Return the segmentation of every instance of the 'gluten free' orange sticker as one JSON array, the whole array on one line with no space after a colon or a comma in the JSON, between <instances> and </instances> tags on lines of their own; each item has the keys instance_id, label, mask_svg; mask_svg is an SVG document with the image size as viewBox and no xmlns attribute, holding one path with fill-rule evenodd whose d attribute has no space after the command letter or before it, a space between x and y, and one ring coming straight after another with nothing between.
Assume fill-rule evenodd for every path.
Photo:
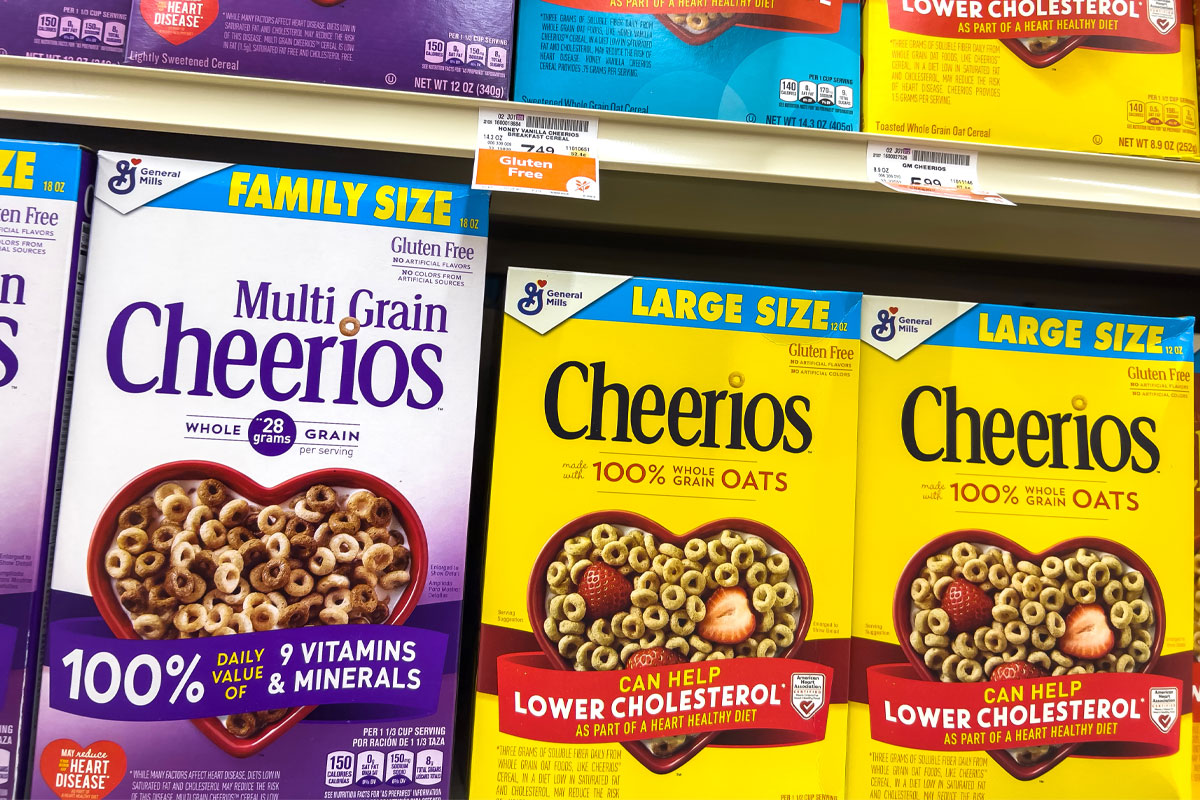
<instances>
[{"instance_id":1,"label":"'gluten free' orange sticker","mask_svg":"<svg viewBox=\"0 0 1200 800\"><path fill-rule=\"evenodd\" d=\"M114 742L104 740L95 742L84 748L71 739L59 739L51 742L44 748L40 760L41 774L47 785L63 800L103 800L120 782L126 773L126 756L122 748Z\"/></svg>"},{"instance_id":2,"label":"'gluten free' orange sticker","mask_svg":"<svg viewBox=\"0 0 1200 800\"><path fill-rule=\"evenodd\" d=\"M596 151L598 119L592 118L480 109L473 188L551 195L599 200L599 172Z\"/></svg>"},{"instance_id":3,"label":"'gluten free' orange sticker","mask_svg":"<svg viewBox=\"0 0 1200 800\"><path fill-rule=\"evenodd\" d=\"M597 166L595 158L556 154L534 154L495 150L479 150L477 154L475 182L480 188L542 190L547 193L561 193L574 196L586 196L594 189L597 175Z\"/></svg>"}]
</instances>

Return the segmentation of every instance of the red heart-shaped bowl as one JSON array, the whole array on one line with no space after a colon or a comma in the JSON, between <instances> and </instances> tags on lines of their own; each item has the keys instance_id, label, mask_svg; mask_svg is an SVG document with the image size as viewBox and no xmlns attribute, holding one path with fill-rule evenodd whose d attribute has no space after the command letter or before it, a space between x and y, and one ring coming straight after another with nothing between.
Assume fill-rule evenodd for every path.
<instances>
[{"instance_id":1,"label":"red heart-shaped bowl","mask_svg":"<svg viewBox=\"0 0 1200 800\"><path fill-rule=\"evenodd\" d=\"M1053 65L1078 47L1087 37L1083 36L1072 36L1049 52L1041 53L1035 53L1031 51L1017 39L1005 39L1001 40L1016 56L1030 66L1039 69Z\"/></svg>"},{"instance_id":2,"label":"red heart-shaped bowl","mask_svg":"<svg viewBox=\"0 0 1200 800\"><path fill-rule=\"evenodd\" d=\"M790 562L800 601L799 614L794 642L775 657L796 658L811 624L813 600L811 579L803 560L792 544L779 532L757 521L738 518L724 518L705 523L682 535L672 533L656 522L640 514L623 510L590 512L573 520L562 527L546 542L533 565L527 595L527 611L535 637L552 665L563 670L573 670L573 664L559 654L556 644L547 637L543 628L547 613L547 586L545 578L548 567L555 559L566 540L603 523L632 527L651 534L663 541L682 547L687 540L697 537L710 537L727 528L760 537L771 547L787 556ZM655 756L642 742L623 742L623 746L645 767L655 773L662 774L675 770L692 758L721 731L713 731L696 735L679 750L666 756Z\"/></svg>"},{"instance_id":3,"label":"red heart-shaped bowl","mask_svg":"<svg viewBox=\"0 0 1200 800\"><path fill-rule=\"evenodd\" d=\"M150 469L134 478L115 494L99 516L91 537L87 558L88 584L101 615L115 636L122 639L139 639L124 608L120 605L113 582L104 567L105 557L118 530L117 519L123 509L152 493L156 486L166 481L216 478L236 493L253 503L265 505L288 500L315 484L366 489L389 500L405 532L411 556L411 577L384 624L401 625L418 605L427 576L428 549L425 531L418 515L404 496L392 486L376 477L359 471L339 468L316 470L296 476L273 487L264 487L232 467L212 462L190 460L167 463ZM270 745L311 712L316 706L293 707L286 716L251 738L241 739L229 733L218 718L191 720L209 739L234 757L249 757Z\"/></svg>"},{"instance_id":4,"label":"red heart-shaped bowl","mask_svg":"<svg viewBox=\"0 0 1200 800\"><path fill-rule=\"evenodd\" d=\"M708 29L698 33L691 31L683 25L673 22L667 14L656 14L655 16L669 31L686 44L693 45L700 45L710 42L737 24L737 17L717 19Z\"/></svg>"},{"instance_id":5,"label":"red heart-shaped bowl","mask_svg":"<svg viewBox=\"0 0 1200 800\"><path fill-rule=\"evenodd\" d=\"M930 681L938 681L912 646L910 639L912 628L911 611L912 605L911 586L924 567L929 556L946 551L959 542L988 545L1011 553L1015 559L1040 563L1045 557L1070 555L1080 547L1114 555L1128 567L1139 571L1145 579L1145 595L1151 603L1155 619L1150 659L1138 670L1146 673L1153 668L1162 650L1165 625L1165 614L1160 587L1156 578L1146 563L1128 547L1114 541L1089 537L1066 539L1038 553L1034 553L1011 540L994 532L976 529L965 529L944 534L926 544L915 553L900 575L893 601L893 623L902 649L919 675ZM1032 780L1046 773L1078 748L1078 744L1053 746L1048 757L1034 764L1021 764L1006 750L988 751L990 756L1011 775L1020 780Z\"/></svg>"}]
</instances>

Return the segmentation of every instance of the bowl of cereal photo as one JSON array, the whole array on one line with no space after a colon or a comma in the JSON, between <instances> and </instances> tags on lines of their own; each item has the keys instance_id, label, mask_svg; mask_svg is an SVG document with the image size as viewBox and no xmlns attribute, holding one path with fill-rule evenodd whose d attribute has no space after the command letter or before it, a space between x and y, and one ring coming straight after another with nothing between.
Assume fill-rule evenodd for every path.
<instances>
[{"instance_id":1,"label":"bowl of cereal photo","mask_svg":"<svg viewBox=\"0 0 1200 800\"><path fill-rule=\"evenodd\" d=\"M100 515L91 538L87 560L88 584L102 617L117 638L159 640L231 635L318 625L371 624L401 625L420 600L428 565L426 536L420 519L401 493L375 476L349 469L324 469L296 476L274 487L264 487L229 466L205 461L179 461L158 466L137 476L116 493ZM316 706L261 710L192 721L220 748L237 757L251 756L278 739Z\"/></svg>"},{"instance_id":2,"label":"bowl of cereal photo","mask_svg":"<svg viewBox=\"0 0 1200 800\"><path fill-rule=\"evenodd\" d=\"M1039 69L1048 67L1056 63L1082 44L1087 37L1077 36L1050 35L1052 36L1028 37L1001 40L1019 59L1032 67Z\"/></svg>"},{"instance_id":3,"label":"bowl of cereal photo","mask_svg":"<svg viewBox=\"0 0 1200 800\"><path fill-rule=\"evenodd\" d=\"M1094 673L1147 672L1153 670L1163 646L1164 611L1159 584L1144 561L1123 544L1098 538L1071 538L1037 554L994 532L973 529L950 532L929 542L914 555L901 574L894 597L893 622L903 650L918 673L927 680L946 682L999 682ZM1078 744L997 749L988 753L1008 772L1020 780L1036 779L1079 748Z\"/></svg>"},{"instance_id":4,"label":"bowl of cereal photo","mask_svg":"<svg viewBox=\"0 0 1200 800\"><path fill-rule=\"evenodd\" d=\"M739 658L796 658L811 623L813 600L810 578L798 551L781 533L757 521L732 518L714 520L683 534L674 534L648 518L626 510L591 512L563 526L545 544L533 566L528 593L528 614L537 640L553 666L563 670L590 671L638 670L700 661ZM721 732L716 731L624 742L626 749L649 770L662 774L680 767Z\"/></svg>"},{"instance_id":5,"label":"bowl of cereal photo","mask_svg":"<svg viewBox=\"0 0 1200 800\"><path fill-rule=\"evenodd\" d=\"M710 42L737 24L737 18L744 15L733 12L693 12L683 13L655 14L656 18L679 39L687 44L698 45Z\"/></svg>"}]
</instances>

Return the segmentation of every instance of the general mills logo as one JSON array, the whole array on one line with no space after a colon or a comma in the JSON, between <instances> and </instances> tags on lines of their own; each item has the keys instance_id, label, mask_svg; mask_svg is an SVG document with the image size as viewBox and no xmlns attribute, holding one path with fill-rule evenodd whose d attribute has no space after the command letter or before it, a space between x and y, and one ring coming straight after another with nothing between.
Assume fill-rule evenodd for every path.
<instances>
[{"instance_id":1,"label":"general mills logo","mask_svg":"<svg viewBox=\"0 0 1200 800\"><path fill-rule=\"evenodd\" d=\"M871 335L876 341L885 342L892 340L895 336L896 330L895 318L899 310L898 307L891 307L884 309L880 309L877 315L880 324L871 327Z\"/></svg>"},{"instance_id":2,"label":"general mills logo","mask_svg":"<svg viewBox=\"0 0 1200 800\"><path fill-rule=\"evenodd\" d=\"M524 287L525 297L518 301L517 306L518 311L527 316L533 316L538 314L542 311L544 304L544 290L547 284L546 279L528 282Z\"/></svg>"},{"instance_id":3,"label":"general mills logo","mask_svg":"<svg viewBox=\"0 0 1200 800\"><path fill-rule=\"evenodd\" d=\"M126 195L133 191L137 184L137 167L141 162L141 158L133 158L128 160L122 160L116 163L116 174L108 180L108 188L113 194Z\"/></svg>"}]
</instances>

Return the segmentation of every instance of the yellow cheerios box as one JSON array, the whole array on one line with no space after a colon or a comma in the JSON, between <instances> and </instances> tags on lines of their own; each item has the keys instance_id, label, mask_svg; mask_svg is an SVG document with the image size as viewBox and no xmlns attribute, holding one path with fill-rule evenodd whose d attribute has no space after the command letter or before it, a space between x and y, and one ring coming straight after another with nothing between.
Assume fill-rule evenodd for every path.
<instances>
[{"instance_id":1,"label":"yellow cheerios box","mask_svg":"<svg viewBox=\"0 0 1200 800\"><path fill-rule=\"evenodd\" d=\"M486 563L470 796L690 800L713 798L844 798L859 347L859 294L513 269L508 278Z\"/></svg>"},{"instance_id":2,"label":"yellow cheerios box","mask_svg":"<svg viewBox=\"0 0 1200 800\"><path fill-rule=\"evenodd\" d=\"M996 144L1196 160L1198 150L1196 76L1192 0L866 0L864 30L864 131Z\"/></svg>"},{"instance_id":3,"label":"yellow cheerios box","mask_svg":"<svg viewBox=\"0 0 1200 800\"><path fill-rule=\"evenodd\" d=\"M1097 793L1120 798L1189 798L1192 727L1190 686L1191 586L1185 568L1193 511L1186 485L1192 478L1192 318L1167 319L870 296L863 298L863 364L856 536L853 672L861 677L851 694L848 789L851 798L1077 798Z\"/></svg>"}]
</instances>

